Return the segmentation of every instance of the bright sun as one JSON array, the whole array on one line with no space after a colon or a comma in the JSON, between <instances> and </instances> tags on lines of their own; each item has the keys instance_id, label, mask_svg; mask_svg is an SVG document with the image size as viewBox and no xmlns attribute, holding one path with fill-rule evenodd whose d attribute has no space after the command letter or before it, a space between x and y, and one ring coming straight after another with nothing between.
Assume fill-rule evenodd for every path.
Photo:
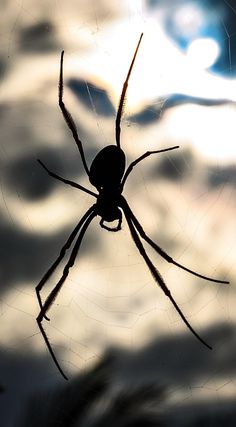
<instances>
[{"instance_id":1,"label":"bright sun","mask_svg":"<svg viewBox=\"0 0 236 427\"><path fill-rule=\"evenodd\" d=\"M195 39L189 46L188 50L187 51L187 56L191 62L193 62L195 66L202 69L206 69L213 65L218 57L220 52L220 49L218 44L214 39L210 38L198 38L200 39Z\"/></svg>"}]
</instances>

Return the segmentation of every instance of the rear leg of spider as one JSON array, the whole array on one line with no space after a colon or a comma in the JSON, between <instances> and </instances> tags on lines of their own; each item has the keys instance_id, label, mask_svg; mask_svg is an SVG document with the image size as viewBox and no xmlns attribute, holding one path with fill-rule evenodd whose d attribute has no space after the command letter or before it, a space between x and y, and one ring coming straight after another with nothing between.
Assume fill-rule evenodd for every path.
<instances>
[{"instance_id":1,"label":"rear leg of spider","mask_svg":"<svg viewBox=\"0 0 236 427\"><path fill-rule=\"evenodd\" d=\"M118 108L116 117L115 128L116 144L119 149L120 147L120 142L121 124L121 120L124 107L126 94L128 86L129 80L134 64L138 51L143 35L143 33L141 33L134 55L132 60L125 80L123 86L121 94Z\"/></svg>"},{"instance_id":2,"label":"rear leg of spider","mask_svg":"<svg viewBox=\"0 0 236 427\"><path fill-rule=\"evenodd\" d=\"M124 187L124 186L129 174L130 174L135 166L143 160L150 156L154 154L164 153L165 152L174 150L179 148L179 146L173 146L171 147L159 150L149 151L146 152L135 160L131 162L126 171L122 179L121 186L122 191Z\"/></svg>"},{"instance_id":3,"label":"rear leg of spider","mask_svg":"<svg viewBox=\"0 0 236 427\"><path fill-rule=\"evenodd\" d=\"M70 180L64 178L60 176L52 171L39 159L37 159L38 162L48 174L49 176L62 182L67 185L69 185L73 187L89 194L97 198L97 194L83 186Z\"/></svg>"},{"instance_id":4,"label":"rear leg of spider","mask_svg":"<svg viewBox=\"0 0 236 427\"><path fill-rule=\"evenodd\" d=\"M71 132L75 142L78 148L84 168L88 176L89 176L89 170L85 157L83 149L82 141L79 138L76 126L71 114L64 104L63 97L64 82L63 81L63 69L64 51L62 51L61 54L60 68L59 81L59 94L58 92L59 100L59 106L60 108L66 123L69 128Z\"/></svg>"}]
</instances>

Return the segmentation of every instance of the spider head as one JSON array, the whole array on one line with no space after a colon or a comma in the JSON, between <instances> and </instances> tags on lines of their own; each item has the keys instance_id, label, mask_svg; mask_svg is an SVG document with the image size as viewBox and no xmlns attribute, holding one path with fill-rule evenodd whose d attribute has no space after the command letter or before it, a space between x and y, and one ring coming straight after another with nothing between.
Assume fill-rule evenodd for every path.
<instances>
[{"instance_id":1,"label":"spider head","mask_svg":"<svg viewBox=\"0 0 236 427\"><path fill-rule=\"evenodd\" d=\"M91 165L89 176L90 181L92 185L96 187L99 192L104 189L110 189L110 193L120 187L121 180L125 170L125 155L122 149L121 149L115 145L109 145L102 149L97 155L94 159Z\"/></svg>"},{"instance_id":2,"label":"spider head","mask_svg":"<svg viewBox=\"0 0 236 427\"><path fill-rule=\"evenodd\" d=\"M120 198L120 193L119 189L110 187L106 188L100 190L99 195L97 199L96 208L97 213L101 218L100 224L102 228L104 228L110 231L117 231L121 229L122 215L120 208L119 210ZM105 223L115 223L110 226Z\"/></svg>"},{"instance_id":3,"label":"spider head","mask_svg":"<svg viewBox=\"0 0 236 427\"><path fill-rule=\"evenodd\" d=\"M112 220L108 220L102 217L100 221L100 226L105 229L109 231L111 231L115 232L121 230L122 216L122 215L121 211L117 208L116 218L114 216ZM116 223L112 225L107 225L111 222L114 223L115 221Z\"/></svg>"}]
</instances>

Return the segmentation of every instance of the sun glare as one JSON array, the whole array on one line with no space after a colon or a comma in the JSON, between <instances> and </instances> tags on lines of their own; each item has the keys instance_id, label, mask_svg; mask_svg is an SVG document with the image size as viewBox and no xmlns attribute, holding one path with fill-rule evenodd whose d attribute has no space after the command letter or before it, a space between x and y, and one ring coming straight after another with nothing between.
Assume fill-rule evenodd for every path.
<instances>
[{"instance_id":1,"label":"sun glare","mask_svg":"<svg viewBox=\"0 0 236 427\"><path fill-rule=\"evenodd\" d=\"M213 65L218 57L220 52L219 44L214 39L210 38L200 38L193 41L189 46L187 53L187 58L198 68L202 69L206 69Z\"/></svg>"}]
</instances>

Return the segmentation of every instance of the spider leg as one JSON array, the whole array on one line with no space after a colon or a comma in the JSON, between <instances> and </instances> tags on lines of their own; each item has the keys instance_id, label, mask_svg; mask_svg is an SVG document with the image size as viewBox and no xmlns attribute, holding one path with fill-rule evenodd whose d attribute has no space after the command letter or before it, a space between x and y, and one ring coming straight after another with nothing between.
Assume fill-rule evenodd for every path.
<instances>
[{"instance_id":1,"label":"spider leg","mask_svg":"<svg viewBox=\"0 0 236 427\"><path fill-rule=\"evenodd\" d=\"M89 169L87 165L85 157L81 140L79 139L77 129L71 114L65 106L64 102L63 101L63 63L64 51L62 51L61 54L60 68L59 83L59 106L62 112L64 118L68 126L71 131L76 144L80 153L83 165L86 172L89 177Z\"/></svg>"},{"instance_id":2,"label":"spider leg","mask_svg":"<svg viewBox=\"0 0 236 427\"><path fill-rule=\"evenodd\" d=\"M59 371L64 378L64 379L68 380L68 378L64 373L56 357L54 352L51 347L49 340L45 331L43 327L41 322L37 320L38 324L38 326L43 337L50 354L53 360Z\"/></svg>"},{"instance_id":3,"label":"spider leg","mask_svg":"<svg viewBox=\"0 0 236 427\"><path fill-rule=\"evenodd\" d=\"M137 231L136 230L131 217L129 211L126 206L123 206L124 212L130 231L132 237L136 246L147 265L155 281L161 288L165 294L170 300L182 319L185 324L195 337L205 346L210 349L213 348L205 342L192 327L179 307L172 296L170 291L167 287L162 277L153 264L147 254L144 248Z\"/></svg>"},{"instance_id":4,"label":"spider leg","mask_svg":"<svg viewBox=\"0 0 236 427\"><path fill-rule=\"evenodd\" d=\"M61 181L62 182L66 184L81 190L97 198L98 197L97 194L83 186L72 181L64 178L58 175L47 168L47 167L41 160L37 159L37 160L41 166L45 169L50 176Z\"/></svg>"},{"instance_id":5,"label":"spider leg","mask_svg":"<svg viewBox=\"0 0 236 427\"><path fill-rule=\"evenodd\" d=\"M168 148L154 151L148 151L142 155L132 162L131 162L126 171L122 180L121 184L121 188L123 189L125 182L129 174L130 174L134 167L136 165L141 161L147 157L148 157L153 154L161 153L173 150L179 148L179 146L173 146Z\"/></svg>"},{"instance_id":6,"label":"spider leg","mask_svg":"<svg viewBox=\"0 0 236 427\"><path fill-rule=\"evenodd\" d=\"M131 74L132 70L136 57L143 35L143 33L141 33L132 61L130 66L124 83L123 86L121 95L117 112L115 125L116 141L118 148L120 148L120 136L121 128L120 123L121 125L121 119L123 111L125 100L125 98L128 86L129 79Z\"/></svg>"},{"instance_id":7,"label":"spider leg","mask_svg":"<svg viewBox=\"0 0 236 427\"><path fill-rule=\"evenodd\" d=\"M62 375L66 379L68 379L61 368L58 362L42 324L43 319L53 303L59 292L67 277L69 273L70 268L73 266L80 247L82 240L87 229L89 225L93 219L97 214L95 209L93 206L93 210L91 207L83 218L83 226L81 220L79 225L82 225L79 235L73 248L69 259L64 268L63 273L60 279L50 293L47 298L41 309L39 314L36 320L50 354L55 364Z\"/></svg>"},{"instance_id":8,"label":"spider leg","mask_svg":"<svg viewBox=\"0 0 236 427\"><path fill-rule=\"evenodd\" d=\"M94 210L95 205L88 209L88 210L81 219L72 232L66 242L62 248L58 257L44 275L38 284L35 289L37 297L41 311L43 310L43 305L40 293L43 287L55 270L64 257L66 253L66 252L70 247L81 227L85 221L90 215ZM44 318L49 321L49 318L44 313Z\"/></svg>"},{"instance_id":9,"label":"spider leg","mask_svg":"<svg viewBox=\"0 0 236 427\"><path fill-rule=\"evenodd\" d=\"M201 274L190 269L181 264L176 261L171 257L159 246L147 236L141 225L133 213L124 197L122 196L121 195L122 201L122 208L126 210L126 211L131 218L134 225L138 231L140 235L154 250L168 262L173 264L182 269L195 276L212 282L224 284L228 284L231 282L212 278Z\"/></svg>"}]
</instances>

